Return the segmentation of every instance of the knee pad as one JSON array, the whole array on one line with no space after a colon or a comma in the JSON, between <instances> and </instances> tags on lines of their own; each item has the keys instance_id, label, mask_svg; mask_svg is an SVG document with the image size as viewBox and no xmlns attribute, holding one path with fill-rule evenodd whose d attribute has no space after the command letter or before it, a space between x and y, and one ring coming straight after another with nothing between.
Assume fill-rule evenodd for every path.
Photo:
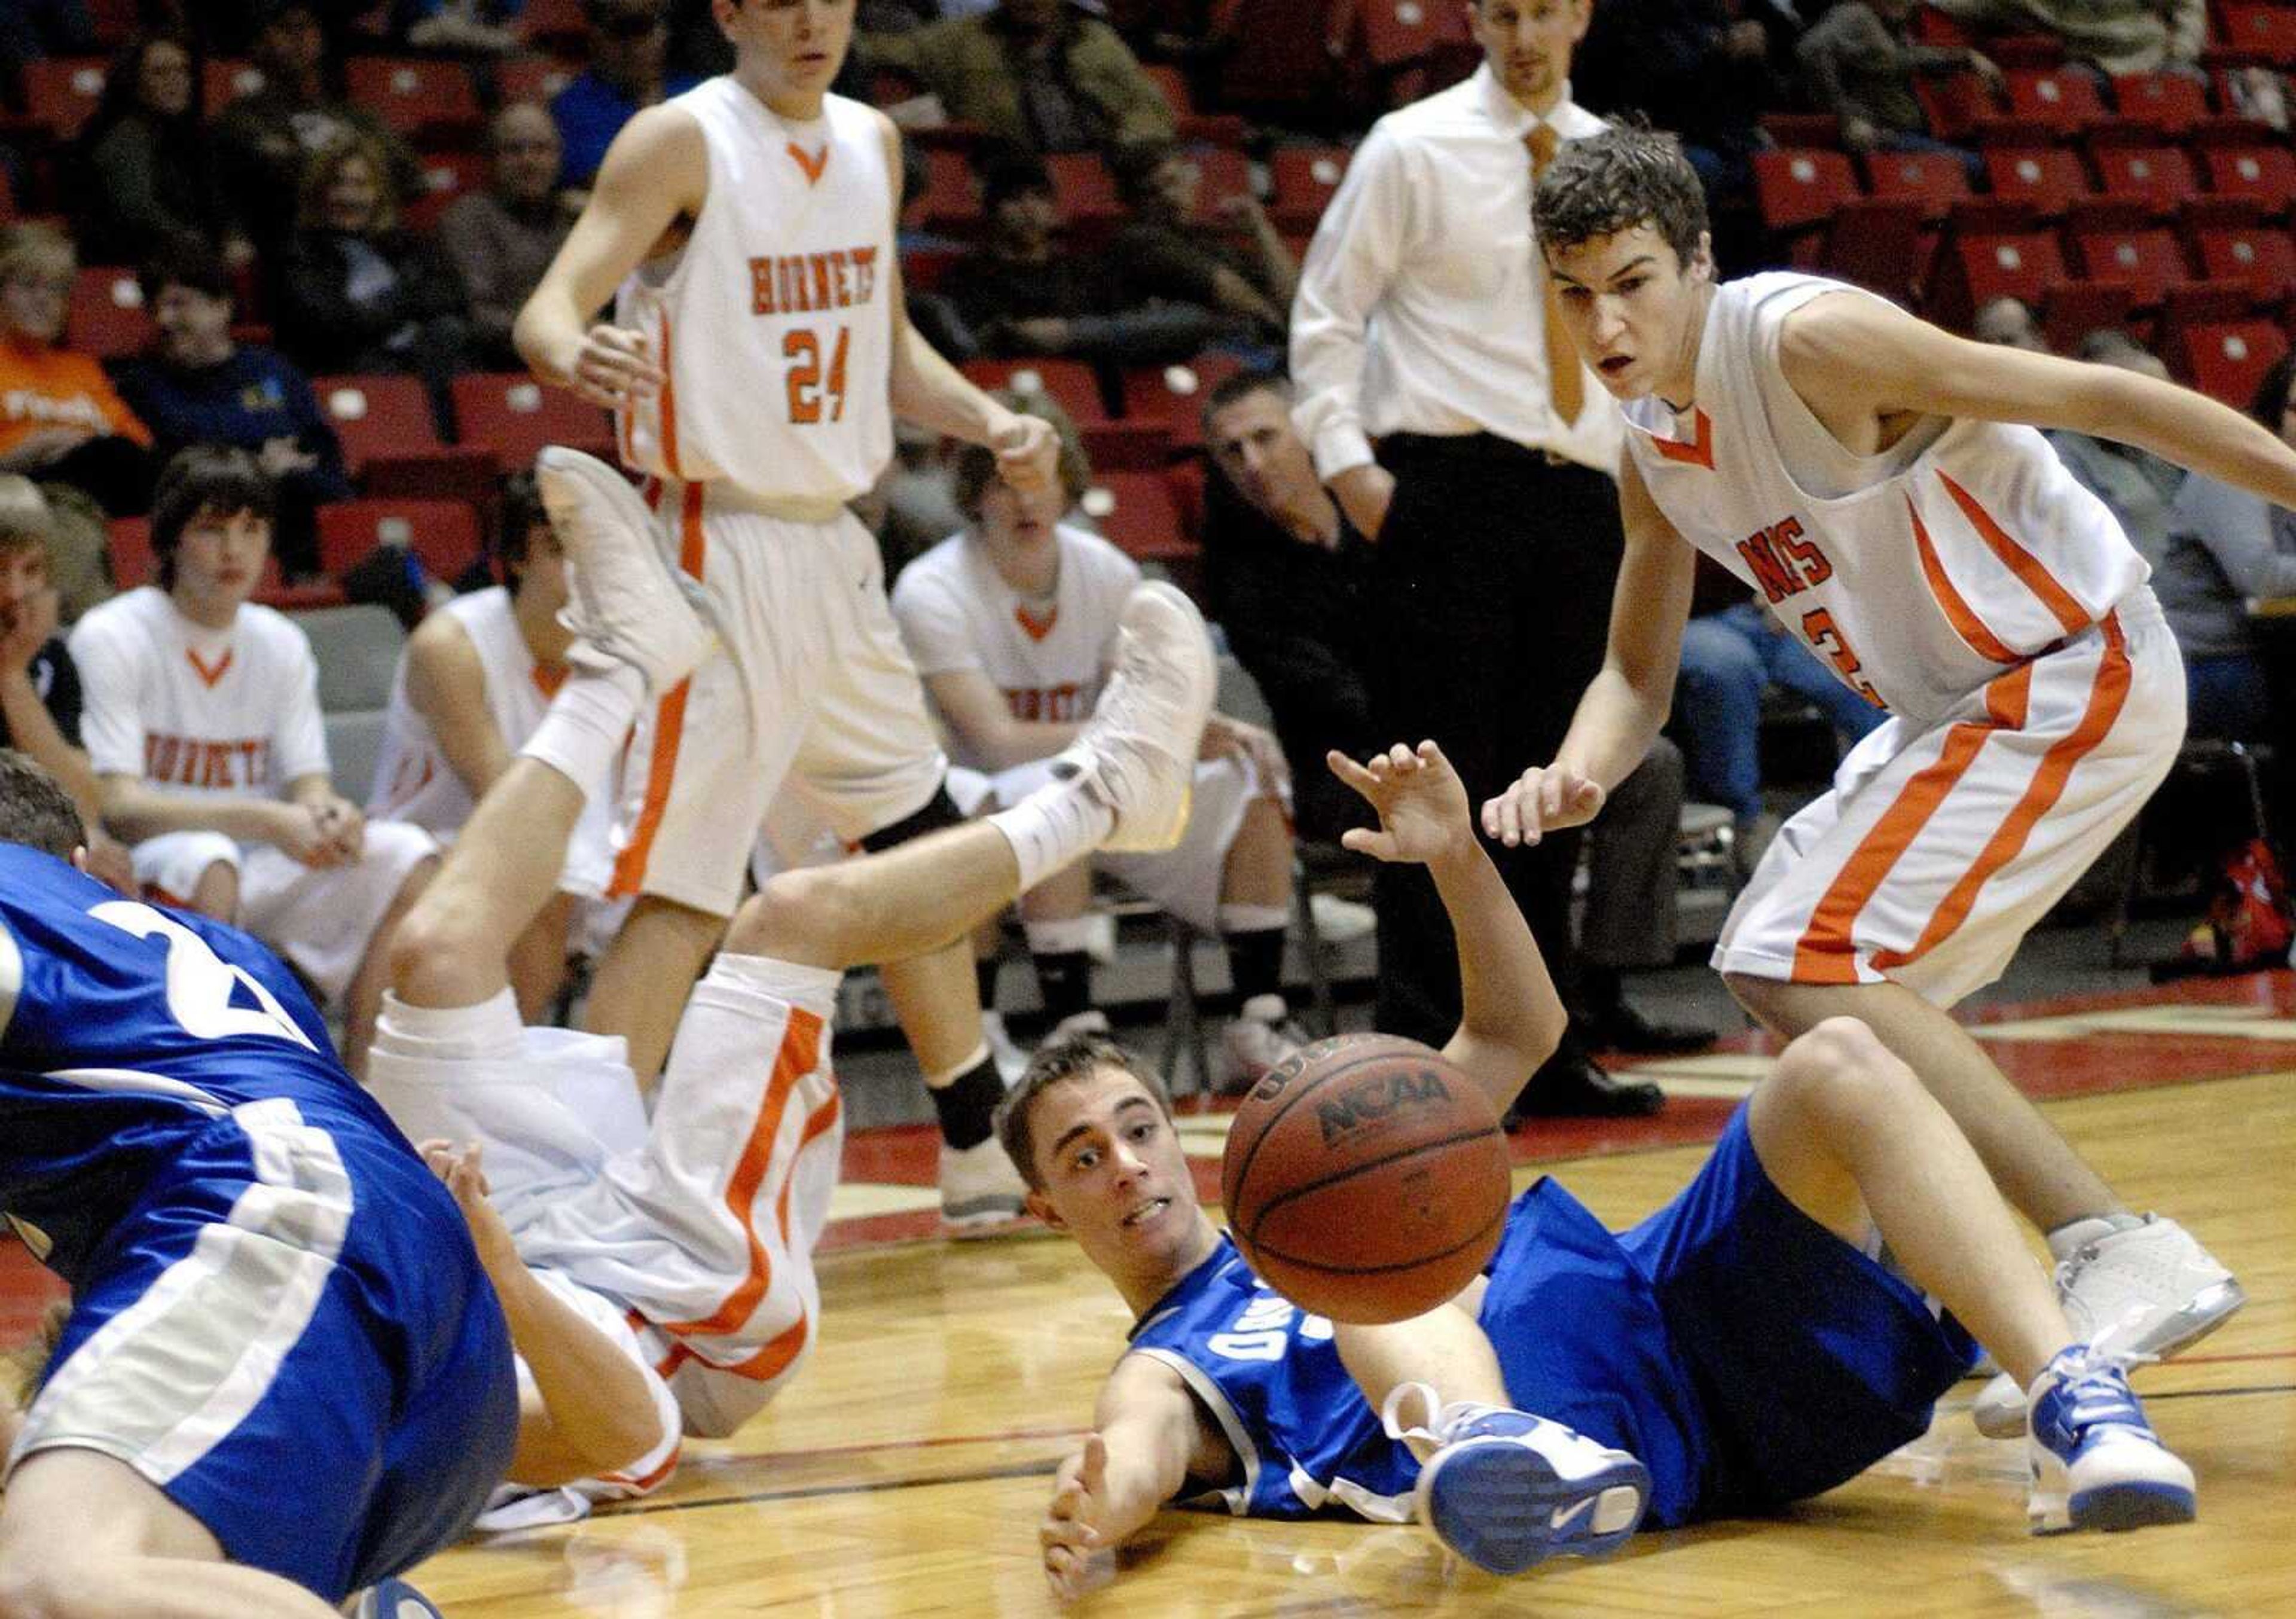
<instances>
[{"instance_id":1,"label":"knee pad","mask_svg":"<svg viewBox=\"0 0 2296 1619\"><path fill-rule=\"evenodd\" d=\"M898 822L870 834L860 840L862 849L870 853L881 852L939 830L966 824L967 819L950 795L945 781L922 808Z\"/></svg>"}]
</instances>

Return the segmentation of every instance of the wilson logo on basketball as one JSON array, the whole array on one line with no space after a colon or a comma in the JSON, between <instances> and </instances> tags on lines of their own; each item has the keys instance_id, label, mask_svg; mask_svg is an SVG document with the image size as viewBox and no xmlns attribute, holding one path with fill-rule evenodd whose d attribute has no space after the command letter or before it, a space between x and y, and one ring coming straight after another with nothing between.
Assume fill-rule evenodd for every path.
<instances>
[{"instance_id":1,"label":"wilson logo on basketball","mask_svg":"<svg viewBox=\"0 0 2296 1619\"><path fill-rule=\"evenodd\" d=\"M1316 1102L1316 1116L1325 1146L1357 1130L1385 1120L1400 1109L1450 1097L1440 1074L1430 1068L1375 1077L1346 1089L1340 1096Z\"/></svg>"}]
</instances>

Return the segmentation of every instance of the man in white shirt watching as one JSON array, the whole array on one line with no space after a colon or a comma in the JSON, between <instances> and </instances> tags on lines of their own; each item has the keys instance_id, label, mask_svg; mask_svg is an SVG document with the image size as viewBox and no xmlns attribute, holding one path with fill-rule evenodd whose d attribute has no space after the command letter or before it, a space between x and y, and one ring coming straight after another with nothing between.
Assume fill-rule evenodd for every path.
<instances>
[{"instance_id":1,"label":"man in white shirt watching","mask_svg":"<svg viewBox=\"0 0 2296 1619\"><path fill-rule=\"evenodd\" d=\"M1323 477L1357 529L1377 543L1373 590L1384 616L1368 679L1379 735L1439 741L1474 794L1505 784L1524 742L1561 739L1570 716L1568 693L1601 667L1602 630L1622 546L1612 479L1621 442L1616 411L1562 337L1531 237L1532 177L1563 141L1598 132L1603 122L1569 98L1570 57L1589 23L1592 0L1470 0L1470 20L1486 61L1469 80L1383 118L1357 152L1311 246L1292 316L1292 367L1300 392L1294 416ZM1459 1015L1457 970L1450 934L1432 884L1415 870L1381 868L1379 1028L1439 1045ZM1547 840L1528 861L1505 850L1495 858L1567 996L1577 976L1569 924L1570 883L1578 846ZM1517 1113L1640 1115L1662 1105L1656 1087L1613 1082L1571 1035L1523 1089Z\"/></svg>"}]
</instances>

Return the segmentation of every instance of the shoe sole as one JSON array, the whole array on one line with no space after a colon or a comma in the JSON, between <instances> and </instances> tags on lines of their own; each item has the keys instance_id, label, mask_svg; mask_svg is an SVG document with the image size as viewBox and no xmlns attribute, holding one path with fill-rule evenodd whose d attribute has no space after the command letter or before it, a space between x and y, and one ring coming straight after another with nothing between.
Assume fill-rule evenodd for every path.
<instances>
[{"instance_id":1,"label":"shoe sole","mask_svg":"<svg viewBox=\"0 0 2296 1619\"><path fill-rule=\"evenodd\" d=\"M1444 1448L1423 1470L1417 1489L1420 1515L1447 1547L1480 1568L1498 1574L1520 1574L1554 1556L1603 1557L1624 1545L1638 1526L1649 1500L1650 1474L1640 1462L1621 1459L1581 1479L1565 1480L1538 1451L1505 1438L1489 1436Z\"/></svg>"},{"instance_id":2,"label":"shoe sole","mask_svg":"<svg viewBox=\"0 0 2296 1619\"><path fill-rule=\"evenodd\" d=\"M2194 1522L2197 1516L2194 1492L2168 1483L2128 1482L2074 1493L2068 1505L2072 1529L2119 1533L2145 1527Z\"/></svg>"},{"instance_id":3,"label":"shoe sole","mask_svg":"<svg viewBox=\"0 0 2296 1619\"><path fill-rule=\"evenodd\" d=\"M2169 1320L2187 1323L2161 1342L2161 1346L2137 1345L2137 1352L2166 1360L2195 1345L2229 1320L2248 1302L2244 1290L2234 1278L2228 1278L2204 1290ZM1998 1440L2021 1438L2026 1433L2027 1406L2021 1396L2013 1405L1986 1406L1982 1391L1972 1406L1972 1422L1981 1436Z\"/></svg>"}]
</instances>

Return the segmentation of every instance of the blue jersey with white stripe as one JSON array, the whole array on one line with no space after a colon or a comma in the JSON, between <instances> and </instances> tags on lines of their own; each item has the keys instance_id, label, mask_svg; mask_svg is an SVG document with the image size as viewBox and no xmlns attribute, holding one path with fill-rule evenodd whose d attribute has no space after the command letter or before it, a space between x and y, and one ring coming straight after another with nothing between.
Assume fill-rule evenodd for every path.
<instances>
[{"instance_id":1,"label":"blue jersey with white stripe","mask_svg":"<svg viewBox=\"0 0 2296 1619\"><path fill-rule=\"evenodd\" d=\"M231 927L126 899L55 858L21 845L0 844L0 1204L53 1270L74 1283L89 1251L183 1140L244 1103L284 1097L315 1125L402 1142L385 1115L340 1068L318 1012L288 970L257 941Z\"/></svg>"}]
</instances>

